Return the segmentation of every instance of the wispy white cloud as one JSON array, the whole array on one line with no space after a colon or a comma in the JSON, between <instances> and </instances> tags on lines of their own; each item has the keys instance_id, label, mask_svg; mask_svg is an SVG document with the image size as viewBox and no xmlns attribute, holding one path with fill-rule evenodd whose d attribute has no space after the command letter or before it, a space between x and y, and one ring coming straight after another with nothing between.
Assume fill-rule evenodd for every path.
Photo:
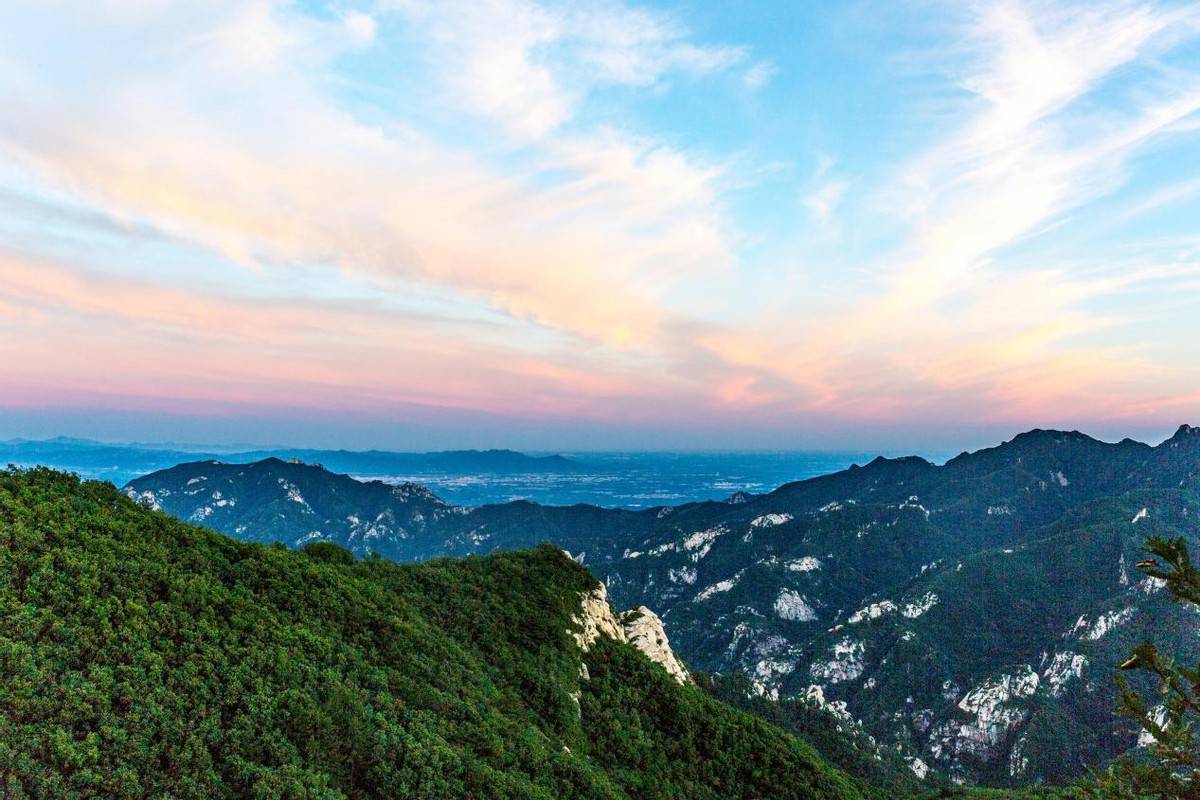
<instances>
[{"instance_id":1,"label":"wispy white cloud","mask_svg":"<svg viewBox=\"0 0 1200 800\"><path fill-rule=\"evenodd\" d=\"M817 153L815 169L803 191L801 203L819 223L828 223L842 201L845 194L849 187L849 182L835 174L836 160L825 152Z\"/></svg>"},{"instance_id":2,"label":"wispy white cloud","mask_svg":"<svg viewBox=\"0 0 1200 800\"><path fill-rule=\"evenodd\" d=\"M533 180L494 170L468 152L445 146L402 124L368 125L349 116L331 93L326 67L346 44L342 27L279 13L271 3L212 7L204 17L181 19L170 12L139 21L165 41L180 40L141 57L139 69L106 75L97 64L87 84L15 86L0 147L16 162L57 185L69 186L111 214L143 220L244 263L334 262L344 269L447 285L535 323L611 344L648 343L664 315L658 292L688 270L706 271L728 263L724 216L716 188L719 172L676 149L612 129L549 140L536 154ZM557 72L525 63L529 44L571 34L582 38L587 63L601 63L611 80L652 80L670 67L709 70L722 59L685 43L673 27L644 14L628 21L614 6L583 27L580 12L551 14L530 4L493 3L462 10L466 25L480 27L469 48L488 38L508 54L471 50L468 68L482 70L475 89L493 95L499 115L515 102L518 117L550 123L566 113L536 76L557 87ZM100 42L121 32L92 19L73 35ZM666 65L636 55L644 45L670 52ZM490 25L501 17L518 29L511 38ZM512 88L533 91L538 99L527 103Z\"/></svg>"},{"instance_id":3,"label":"wispy white cloud","mask_svg":"<svg viewBox=\"0 0 1200 800\"><path fill-rule=\"evenodd\" d=\"M671 75L701 76L733 67L746 59L746 49L737 46L700 44L690 39L687 29L674 18L614 1L549 5L531 0L439 0L435 2L401 0L390 5L428 33L434 45L430 54L444 83L465 103L479 113L497 119L511 134L535 138L544 137L569 121L592 91L607 86L654 87Z\"/></svg>"},{"instance_id":4,"label":"wispy white cloud","mask_svg":"<svg viewBox=\"0 0 1200 800\"><path fill-rule=\"evenodd\" d=\"M1177 206L1196 199L1200 197L1200 177L1159 188L1139 198L1123 210L1120 215L1120 221L1129 221L1163 209Z\"/></svg>"},{"instance_id":5,"label":"wispy white cloud","mask_svg":"<svg viewBox=\"0 0 1200 800\"><path fill-rule=\"evenodd\" d=\"M747 68L743 74L742 81L748 91L756 92L766 86L778 72L777 66L768 61L759 61Z\"/></svg>"},{"instance_id":6,"label":"wispy white cloud","mask_svg":"<svg viewBox=\"0 0 1200 800\"><path fill-rule=\"evenodd\" d=\"M848 183L843 180L831 179L820 182L806 193L803 199L803 204L813 215L818 221L825 222L830 220L843 198L848 187Z\"/></svg>"},{"instance_id":7,"label":"wispy white cloud","mask_svg":"<svg viewBox=\"0 0 1200 800\"><path fill-rule=\"evenodd\" d=\"M809 142L803 120L770 159L731 141L736 125L667 131L641 126L616 96L638 103L677 91L761 92L746 108L809 101L781 95L775 65L746 45L704 42L683 17L615 0L588 2L386 0L359 8L341 2L320 13L284 1L210 2L8 8L0 12L0 155L22 180L52 190L118 230L152 231L184 254L215 254L254 291L196 291L188 309L185 275L170 258L156 260L143 282L117 283L88 256L67 265L23 253L0 262L0 324L22 333L7 343L28 387L53 384L53 371L78 373L80 391L103 385L104 366L129 351L181 395L203 388L171 373L189 336L213 347L199 358L207 381L237 380L245 398L284 399L291 384L321 403L363 385L377 398L520 411L522 391L549 398L538 410L662 420L682 412L704 420L754 406L764 418L998 419L1084 406L1112 416L1153 403L1175 414L1200 373L1126 331L1154 320L1148 299L1194 289L1196 273L1181 256L1166 269L1146 255L1072 250L1062 232L1126 182L1149 147L1194 136L1200 107L1200 69L1169 56L1200 39L1196 8L1110 0L1083 4L1004 1L945 5L959 36L937 42L949 112L932 124L930 144L881 178L854 161L896 132L851 130L838 141ZM778 227L747 236L732 208L767 168L819 147L831 148L812 174L771 173L778 195L746 204L756 212L808 215L833 257L822 265L802 240L778 259L795 267L768 282L753 252ZM316 264L394 299L436 287L474 320L505 321L487 329L444 318L411 319L386 304L361 316L317 292L306 304L270 291L264 275L285 276ZM387 96L385 67L361 104L346 99L360 89L360 57L374 64L399 59L429 96ZM110 357L88 365L57 336L34 348L49 318L75 336L99 319ZM1194 189L1181 179L1155 188L1125 216L1149 215ZM80 56L41 70L47 41ZM860 243L883 225L896 232L883 253ZM164 330L170 353L137 333ZM727 111L707 94L715 118Z\"/></svg>"},{"instance_id":8,"label":"wispy white cloud","mask_svg":"<svg viewBox=\"0 0 1200 800\"><path fill-rule=\"evenodd\" d=\"M983 414L1026 419L1077 403L1107 414L1088 400L1099 391L1110 391L1114 407L1145 390L1146 381L1177 385L1196 373L1167 369L1141 341L1113 347L1100 334L1139 319L1133 306L1119 317L1095 309L1095 305L1163 275L1136 269L1126 260L1092 263L1088 274L1009 252L1123 183L1125 161L1164 132L1174 131L1200 109L1200 70L1172 74L1170 82L1143 81L1125 102L1100 110L1094 104L1074 109L1130 63L1152 72L1157 56L1179 42L1178 24L1197 12L1121 2L1062 5L1004 2L975 4L964 41L970 57L954 78L973 98L974 110L962 124L900 171L900 181L885 193L886 211L909 222L910 234L902 247L871 264L879 291L848 297L843 309L821 309L790 327L780 348L782 321L769 321L760 333L717 337L711 344L729 360L776 373L802 388L800 408L890 416L928 415L931 402L975 406ZM820 220L834 209L844 187L827 177L831 163L824 161L804 204Z\"/></svg>"}]
</instances>

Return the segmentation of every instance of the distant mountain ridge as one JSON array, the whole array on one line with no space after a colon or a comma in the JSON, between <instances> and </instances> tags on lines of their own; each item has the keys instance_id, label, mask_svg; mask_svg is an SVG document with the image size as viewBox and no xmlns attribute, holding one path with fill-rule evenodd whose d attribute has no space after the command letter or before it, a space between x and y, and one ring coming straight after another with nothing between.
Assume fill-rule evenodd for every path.
<instances>
[{"instance_id":1,"label":"distant mountain ridge","mask_svg":"<svg viewBox=\"0 0 1200 800\"><path fill-rule=\"evenodd\" d=\"M295 459L310 463L319 463L334 471L345 471L368 475L401 475L407 472L437 471L466 474L487 473L503 474L526 473L573 473L585 471L587 466L577 460L558 455L533 456L507 449L437 451L421 453L409 453L375 450L361 451L285 449L251 451L225 456L226 461L252 461L272 456L288 460Z\"/></svg>"},{"instance_id":2,"label":"distant mountain ridge","mask_svg":"<svg viewBox=\"0 0 1200 800\"><path fill-rule=\"evenodd\" d=\"M550 507L524 502L459 509L418 488L356 482L315 467L277 462L239 466L194 463L132 481L126 493L175 514L245 538L294 544L321 539L404 561L515 549L550 540L602 577L621 606L645 605L660 612L675 648L695 669L742 672L763 695L796 698L820 706L884 744L901 746L917 773L932 768L961 780L1007 785L1068 779L1136 744L1136 730L1113 715L1112 671L1140 630L1150 624L1183 655L1197 651L1200 621L1178 609L1131 569L1147 534L1176 535L1200 542L1200 429L1183 425L1172 438L1155 447L1129 440L1107 444L1077 432L1033 430L993 448L961 454L940 467L920 458L876 459L861 467L786 485L765 494L633 511L586 506Z\"/></svg>"},{"instance_id":3,"label":"distant mountain ridge","mask_svg":"<svg viewBox=\"0 0 1200 800\"><path fill-rule=\"evenodd\" d=\"M465 475L482 474L574 474L587 471L587 465L575 459L559 455L531 455L507 449L400 452L377 450L358 451L288 448L260 448L235 451L199 446L128 444L112 444L66 436L43 440L15 439L0 442L0 464L12 463L21 466L39 465L75 471L85 476L112 480L120 485L137 476L182 463L201 460L217 460L248 463L273 457L322 464L334 471L373 476L395 476L441 473Z\"/></svg>"}]
</instances>

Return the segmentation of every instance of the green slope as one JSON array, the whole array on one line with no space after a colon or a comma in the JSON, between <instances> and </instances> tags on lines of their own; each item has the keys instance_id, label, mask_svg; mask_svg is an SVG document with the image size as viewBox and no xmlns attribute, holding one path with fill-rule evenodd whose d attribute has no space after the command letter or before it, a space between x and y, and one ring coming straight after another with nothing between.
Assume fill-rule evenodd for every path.
<instances>
[{"instance_id":1,"label":"green slope","mask_svg":"<svg viewBox=\"0 0 1200 800\"><path fill-rule=\"evenodd\" d=\"M963 454L938 467L919 458L884 459L754 496L633 511L580 506L557 508L522 502L468 509L452 507L416 487L363 483L311 466L273 461L246 465L186 464L132 481L125 491L142 502L244 539L301 545L318 538L400 560L513 550L549 540L576 555L624 608L646 604L662 617L672 644L695 671L743 674L763 696L791 702L822 696L888 749L897 747L947 778L996 786L1072 780L1136 744L1137 729L1114 713L1113 669L1126 657L1130 640L1151 629L1185 646L1195 642L1195 615L1139 581L1132 568L1149 533L1200 539L1200 429L1184 426L1170 439L1154 447L1127 440L1111 445L1075 432L1034 430L994 448ZM1035 672L1039 684L1021 697L998 698L998 687ZM975 708L984 700L1006 718L995 726ZM804 738L823 745L824 739L798 724Z\"/></svg>"},{"instance_id":2,"label":"green slope","mask_svg":"<svg viewBox=\"0 0 1200 800\"><path fill-rule=\"evenodd\" d=\"M354 562L346 551L325 543L300 552L241 542L146 510L110 487L47 470L0 474L0 794L7 797L343 798L855 798L873 795L821 761L808 746L766 722L723 705L695 687L677 685L656 665L626 645L603 641L584 657L569 634L581 593L595 583L587 572L551 547L481 558L403 566L377 559ZM578 678L585 657L591 678Z\"/></svg>"}]
</instances>

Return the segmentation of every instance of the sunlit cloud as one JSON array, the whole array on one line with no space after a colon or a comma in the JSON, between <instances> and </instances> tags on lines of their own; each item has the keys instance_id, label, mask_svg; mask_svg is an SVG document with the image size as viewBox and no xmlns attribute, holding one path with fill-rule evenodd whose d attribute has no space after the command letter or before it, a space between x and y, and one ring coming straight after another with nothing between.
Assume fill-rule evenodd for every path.
<instances>
[{"instance_id":1,"label":"sunlit cloud","mask_svg":"<svg viewBox=\"0 0 1200 800\"><path fill-rule=\"evenodd\" d=\"M511 134L542 138L570 120L591 91L608 86L651 88L673 74L701 76L730 68L745 60L745 48L725 45L700 45L689 39L687 29L672 16L614 2L549 5L528 0L445 1L395 0L387 5L421 27L428 38L439 79L475 112L496 118ZM765 65L755 65L760 71L759 81L766 82Z\"/></svg>"},{"instance_id":2,"label":"sunlit cloud","mask_svg":"<svg viewBox=\"0 0 1200 800\"><path fill-rule=\"evenodd\" d=\"M181 57L111 87L55 87L75 94L68 105L41 101L45 87L16 87L14 134L5 143L10 156L47 179L70 186L115 215L141 219L250 267L260 261L333 262L345 268L447 283L524 318L611 343L643 343L652 337L662 312L650 289L687 264L709 270L728 262L719 201L711 185L718 174L669 147L607 131L590 138L557 139L542 151L536 171L558 177L544 185L487 167L469 153L441 145L409 127L383 128L358 122L314 90L310 50L337 49L338 34L304 25L296 32L260 4L212 21L212 32L185 34ZM199 75L211 76L231 61L252 70L229 75L229 85L195 87Z\"/></svg>"},{"instance_id":3,"label":"sunlit cloud","mask_svg":"<svg viewBox=\"0 0 1200 800\"><path fill-rule=\"evenodd\" d=\"M1158 349L1137 339L1115 348L1093 334L1137 325L1133 308L1119 318L1093 310L1092 304L1163 276L1119 261L1092 263L1089 275L1005 252L1046 230L1065 214L1119 187L1129 156L1200 109L1200 74L1194 74L1107 116L1088 110L1089 131L1080 135L1078 121L1063 112L1122 67L1165 46L1158 38L1195 14L1122 4L1065 9L1007 4L981 5L967 35L977 54L957 82L979 99L978 111L901 171L899 184L884 191L888 209L911 219L911 233L902 247L878 260L876 290L848 298L843 311L820 310L781 336L781 321L748 338L711 343L730 360L776 371L809 390L817 406L874 415L925 416L928 399L955 396L962 405L1019 423L1032 419L1070 416L1062 409L1085 408L1100 416L1115 412L1150 386L1197 379L1193 369L1164 370ZM805 205L819 220L828 218L841 186L822 179L805 198ZM1178 286L1189 271L1183 270L1167 281ZM1097 404L1097 395L1114 399Z\"/></svg>"},{"instance_id":4,"label":"sunlit cloud","mask_svg":"<svg viewBox=\"0 0 1200 800\"><path fill-rule=\"evenodd\" d=\"M699 9L607 0L577 4L512 0L305 5L281 1L75 5L66 1L0 10L0 200L11 212L0 226L0 352L12 366L0 380L0 405L70 396L154 397L192 407L219 400L384 413L390 404L422 404L508 415L683 426L702 434L755 414L764 429L865 421L898 429L976 422L1014 425L1140 419L1162 424L1199 412L1200 367L1185 355L1200 330L1176 299L1196 290L1200 241L1166 216L1196 206L1196 178L1171 167L1200 135L1200 16L1194 5L1149 2L948 4L926 40L880 44L879 59L920 64L920 80L832 100L825 83L876 65L833 63L839 47L797 38L808 32L716 27ZM896 102L890 130L863 130L858 110Z\"/></svg>"}]
</instances>

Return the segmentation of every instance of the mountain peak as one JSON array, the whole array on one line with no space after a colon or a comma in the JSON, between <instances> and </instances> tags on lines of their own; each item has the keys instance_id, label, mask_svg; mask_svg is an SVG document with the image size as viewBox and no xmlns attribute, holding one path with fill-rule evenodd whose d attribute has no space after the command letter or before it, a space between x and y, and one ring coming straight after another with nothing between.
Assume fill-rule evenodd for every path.
<instances>
[{"instance_id":1,"label":"mountain peak","mask_svg":"<svg viewBox=\"0 0 1200 800\"><path fill-rule=\"evenodd\" d=\"M1018 434L1011 440L1010 444L1038 442L1049 442L1062 443L1070 440L1092 442L1099 441L1077 430L1066 431L1062 430L1034 428L1028 431Z\"/></svg>"},{"instance_id":2,"label":"mountain peak","mask_svg":"<svg viewBox=\"0 0 1200 800\"><path fill-rule=\"evenodd\" d=\"M1200 427L1197 427L1186 424L1182 424L1178 429L1172 438L1175 439L1190 437L1200 436Z\"/></svg>"},{"instance_id":3,"label":"mountain peak","mask_svg":"<svg viewBox=\"0 0 1200 800\"><path fill-rule=\"evenodd\" d=\"M889 471L900 470L904 471L921 470L935 466L923 457L913 455L893 457L878 456L867 463L864 469L876 471Z\"/></svg>"},{"instance_id":4,"label":"mountain peak","mask_svg":"<svg viewBox=\"0 0 1200 800\"><path fill-rule=\"evenodd\" d=\"M912 455L893 457L886 457L881 455L873 459L868 465L895 464L920 465L930 465L931 462L920 456Z\"/></svg>"},{"instance_id":5,"label":"mountain peak","mask_svg":"<svg viewBox=\"0 0 1200 800\"><path fill-rule=\"evenodd\" d=\"M125 495L181 519L232 532L250 540L279 541L298 547L314 541L335 541L360 556L375 552L391 557L399 557L403 548L444 517L462 513L423 485L409 482L397 484L376 480L367 481L331 471L320 465L272 456L250 463L191 462L137 478L125 485Z\"/></svg>"},{"instance_id":6,"label":"mountain peak","mask_svg":"<svg viewBox=\"0 0 1200 800\"><path fill-rule=\"evenodd\" d=\"M289 469L300 471L310 471L328 474L332 476L337 475L320 463L306 461L298 457L283 458L275 456L269 456L247 464L251 469L268 469L272 470Z\"/></svg>"},{"instance_id":7,"label":"mountain peak","mask_svg":"<svg viewBox=\"0 0 1200 800\"><path fill-rule=\"evenodd\" d=\"M1200 442L1200 427L1193 426L1186 424L1182 424L1172 436L1161 444L1160 447L1171 448L1177 448L1183 445L1193 446Z\"/></svg>"}]
</instances>

